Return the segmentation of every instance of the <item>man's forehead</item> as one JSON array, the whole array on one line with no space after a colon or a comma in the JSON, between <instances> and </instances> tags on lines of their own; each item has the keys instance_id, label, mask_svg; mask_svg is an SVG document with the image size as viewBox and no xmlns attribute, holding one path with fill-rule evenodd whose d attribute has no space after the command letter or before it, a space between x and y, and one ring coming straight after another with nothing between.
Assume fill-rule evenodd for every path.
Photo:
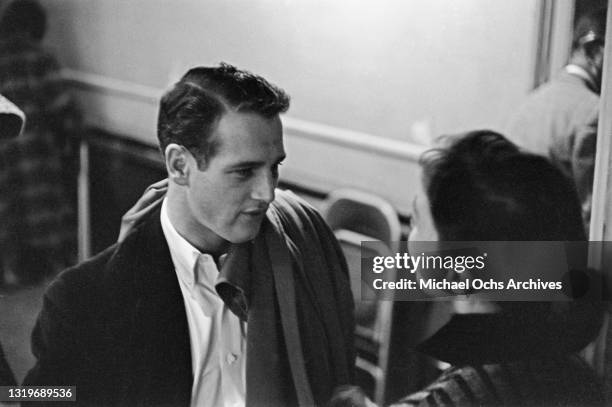
<instances>
[{"instance_id":1,"label":"man's forehead","mask_svg":"<svg viewBox=\"0 0 612 407\"><path fill-rule=\"evenodd\" d=\"M215 144L215 156L222 156L236 160L249 160L276 159L280 156L284 156L282 124L278 115L270 118L253 113L239 113L234 112L224 114L218 121L215 129L212 133L211 141Z\"/></svg>"}]
</instances>

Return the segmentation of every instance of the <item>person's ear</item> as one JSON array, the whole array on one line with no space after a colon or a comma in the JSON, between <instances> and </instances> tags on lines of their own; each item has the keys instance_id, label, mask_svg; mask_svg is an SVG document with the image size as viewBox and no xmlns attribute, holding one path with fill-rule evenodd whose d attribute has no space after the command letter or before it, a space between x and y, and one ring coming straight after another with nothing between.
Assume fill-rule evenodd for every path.
<instances>
[{"instance_id":1,"label":"person's ear","mask_svg":"<svg viewBox=\"0 0 612 407\"><path fill-rule=\"evenodd\" d=\"M593 61L600 71L603 69L603 64L605 49L603 45L600 45L597 49L593 56Z\"/></svg>"},{"instance_id":2,"label":"person's ear","mask_svg":"<svg viewBox=\"0 0 612 407\"><path fill-rule=\"evenodd\" d=\"M600 58L603 58L604 46L602 42L598 41L595 41L584 44L583 49L587 59L592 60Z\"/></svg>"},{"instance_id":3,"label":"person's ear","mask_svg":"<svg viewBox=\"0 0 612 407\"><path fill-rule=\"evenodd\" d=\"M189 161L193 159L186 148L173 142L166 147L164 154L166 167L169 180L179 185L188 185L188 183L190 168Z\"/></svg>"}]
</instances>

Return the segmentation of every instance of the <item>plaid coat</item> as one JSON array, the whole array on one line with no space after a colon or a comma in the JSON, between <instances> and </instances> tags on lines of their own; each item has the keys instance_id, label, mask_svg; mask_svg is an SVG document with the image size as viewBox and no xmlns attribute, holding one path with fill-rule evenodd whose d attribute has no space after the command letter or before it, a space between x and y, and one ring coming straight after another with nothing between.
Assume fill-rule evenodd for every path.
<instances>
[{"instance_id":1,"label":"plaid coat","mask_svg":"<svg viewBox=\"0 0 612 407\"><path fill-rule=\"evenodd\" d=\"M0 246L3 254L27 252L30 257L35 252L45 256L48 262L64 266L66 247L76 238L74 200L76 180L79 116L59 74L59 66L55 58L37 44L20 39L0 41L0 92L21 108L27 116L24 132L16 139L0 140Z\"/></svg>"}]
</instances>

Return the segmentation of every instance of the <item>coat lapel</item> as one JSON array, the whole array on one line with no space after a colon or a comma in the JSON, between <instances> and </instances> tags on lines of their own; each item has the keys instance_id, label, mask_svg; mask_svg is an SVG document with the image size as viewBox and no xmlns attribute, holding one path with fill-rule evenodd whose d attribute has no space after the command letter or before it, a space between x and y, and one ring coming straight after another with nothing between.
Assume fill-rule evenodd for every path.
<instances>
[{"instance_id":1,"label":"coat lapel","mask_svg":"<svg viewBox=\"0 0 612 407\"><path fill-rule=\"evenodd\" d=\"M123 382L126 405L158 405L189 406L193 381L189 333L183 298L159 219L159 211L156 211L147 223L128 237L118 250L111 263L112 273L129 273L133 300L125 308L123 317L127 329L124 355L126 356Z\"/></svg>"},{"instance_id":2,"label":"coat lapel","mask_svg":"<svg viewBox=\"0 0 612 407\"><path fill-rule=\"evenodd\" d=\"M296 295L294 275L294 263L288 248L281 236L280 221L272 216L275 212L269 211L271 223L264 224L264 233L266 246L271 254L270 259L278 301L281 324L292 377L299 405L308 406L315 404L306 370L296 307Z\"/></svg>"}]
</instances>

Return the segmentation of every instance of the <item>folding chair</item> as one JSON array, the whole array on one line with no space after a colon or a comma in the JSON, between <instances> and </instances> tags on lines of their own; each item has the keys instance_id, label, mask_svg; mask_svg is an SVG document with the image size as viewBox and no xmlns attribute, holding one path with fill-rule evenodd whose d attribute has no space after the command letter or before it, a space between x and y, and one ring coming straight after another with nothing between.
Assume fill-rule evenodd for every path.
<instances>
[{"instance_id":1,"label":"folding chair","mask_svg":"<svg viewBox=\"0 0 612 407\"><path fill-rule=\"evenodd\" d=\"M355 300L355 317L356 321L355 344L357 352L356 366L357 370L357 384L361 386L377 404L382 405L384 401L387 369L392 327L393 301L387 300L362 301L363 290L373 290L361 280L362 241L374 241L381 242L381 250L369 248L362 254L367 257L388 254L397 251L401 233L398 215L392 206L382 198L362 191L347 189L332 191L323 207L323 216L334 232L341 246L347 261L351 279L351 286Z\"/></svg>"}]
</instances>

